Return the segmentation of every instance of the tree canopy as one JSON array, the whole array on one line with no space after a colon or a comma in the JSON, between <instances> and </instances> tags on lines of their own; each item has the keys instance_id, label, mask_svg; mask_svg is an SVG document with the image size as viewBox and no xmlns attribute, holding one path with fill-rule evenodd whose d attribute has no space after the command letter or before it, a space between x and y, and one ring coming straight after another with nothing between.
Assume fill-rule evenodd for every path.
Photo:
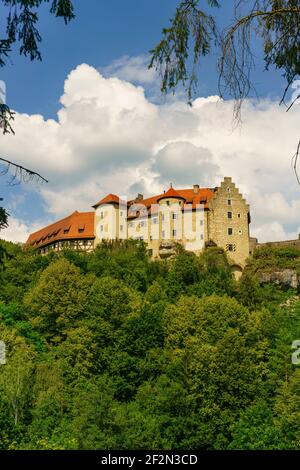
<instances>
[{"instance_id":1,"label":"tree canopy","mask_svg":"<svg viewBox=\"0 0 300 470\"><path fill-rule=\"evenodd\" d=\"M0 242L7 252L0 271L0 339L7 345L7 365L0 365L0 449L82 450L89 449L175 449L200 450L223 449L299 449L299 368L291 362L291 343L300 336L300 305L299 292L276 285L260 285L252 268L238 282L234 280L225 254L220 248L208 248L199 256L182 251L172 260L157 262L148 257L145 246L142 242L127 241L100 245L94 253L65 252L43 256L10 243ZM255 264L262 258L267 266L280 256L283 267L294 259L291 252L269 248L251 260Z\"/></svg>"},{"instance_id":2,"label":"tree canopy","mask_svg":"<svg viewBox=\"0 0 300 470\"><path fill-rule=\"evenodd\" d=\"M247 97L254 87L252 79L253 67L255 63L254 47L257 38L261 40L263 48L265 68L276 67L283 75L286 81L286 87L283 91L283 101L291 84L300 73L300 5L299 0L236 0L232 2L232 11L234 22L221 29L214 14L215 8L225 8L220 0L180 0L169 26L163 30L161 42L151 51L152 55L150 66L159 69L162 79L161 88L163 92L174 90L181 82L186 88L190 100L197 84L198 76L201 75L201 58L218 48L219 54L218 64L219 76L219 91L221 96L228 95L236 100L238 108L242 100Z\"/></svg>"}]
</instances>

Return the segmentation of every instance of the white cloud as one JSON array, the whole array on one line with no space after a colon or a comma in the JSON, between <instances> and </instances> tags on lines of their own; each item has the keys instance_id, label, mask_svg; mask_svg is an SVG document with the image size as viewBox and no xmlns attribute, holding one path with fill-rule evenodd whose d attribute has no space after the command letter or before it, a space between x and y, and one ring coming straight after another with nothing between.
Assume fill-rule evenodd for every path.
<instances>
[{"instance_id":1,"label":"white cloud","mask_svg":"<svg viewBox=\"0 0 300 470\"><path fill-rule=\"evenodd\" d=\"M257 227L252 229L252 236L257 237L260 242L277 241L283 240L294 239L298 238L298 231L290 232L285 230L282 224L276 221L265 224L263 224Z\"/></svg>"},{"instance_id":2,"label":"white cloud","mask_svg":"<svg viewBox=\"0 0 300 470\"><path fill-rule=\"evenodd\" d=\"M115 77L106 78L95 69L83 63L70 73L66 80L57 121L45 120L42 116L21 114L17 113L14 125L16 136L1 136L0 151L10 159L34 169L48 178L51 183L39 189L46 208L45 219L61 217L75 210L90 210L90 206L110 191L132 197L137 190L150 195L165 189L171 180L176 188L197 183L210 186L217 185L223 176L231 176L246 196L251 205L253 229L263 240L267 237L289 237L295 235L299 226L300 202L300 191L289 163L298 139L300 116L300 106L296 106L287 113L274 102L267 100L258 102L245 101L242 128L232 131L232 102L220 100L217 96L197 98L191 108L179 97L163 104L156 104L146 97L143 88L129 83L130 75ZM25 229L20 222L16 229L25 238ZM31 192L26 201L34 196Z\"/></svg>"},{"instance_id":3,"label":"white cloud","mask_svg":"<svg viewBox=\"0 0 300 470\"><path fill-rule=\"evenodd\" d=\"M185 186L189 186L195 177L197 177L196 183L199 183L203 186L212 186L216 181L216 177L219 172L218 166L213 163L213 156L209 149L196 146L188 142L176 142L165 145L161 150L157 152L156 158L152 168L153 171L158 174L157 180L165 185L174 178L178 184Z\"/></svg>"},{"instance_id":4,"label":"white cloud","mask_svg":"<svg viewBox=\"0 0 300 470\"><path fill-rule=\"evenodd\" d=\"M139 84L146 85L152 84L158 81L157 73L154 68L149 69L148 66L150 62L149 56L143 55L132 57L125 55L115 60L108 66L100 69L101 73L105 76L114 76L126 81Z\"/></svg>"},{"instance_id":5,"label":"white cloud","mask_svg":"<svg viewBox=\"0 0 300 470\"><path fill-rule=\"evenodd\" d=\"M36 224L27 224L11 216L9 219L9 227L0 231L0 239L11 241L18 243L23 243L29 237L30 233L40 228L40 224L34 223Z\"/></svg>"}]
</instances>

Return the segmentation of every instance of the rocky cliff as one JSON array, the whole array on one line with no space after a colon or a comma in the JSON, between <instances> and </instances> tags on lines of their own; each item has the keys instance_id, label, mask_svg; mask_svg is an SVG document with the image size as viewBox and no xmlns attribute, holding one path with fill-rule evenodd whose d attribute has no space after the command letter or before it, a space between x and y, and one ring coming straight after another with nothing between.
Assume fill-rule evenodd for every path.
<instances>
[{"instance_id":1,"label":"rocky cliff","mask_svg":"<svg viewBox=\"0 0 300 470\"><path fill-rule=\"evenodd\" d=\"M300 275L298 275L296 270L292 269L280 269L266 272L262 271L258 271L257 274L258 278L261 283L268 283L272 282L273 283L287 286L296 289L300 288Z\"/></svg>"}]
</instances>

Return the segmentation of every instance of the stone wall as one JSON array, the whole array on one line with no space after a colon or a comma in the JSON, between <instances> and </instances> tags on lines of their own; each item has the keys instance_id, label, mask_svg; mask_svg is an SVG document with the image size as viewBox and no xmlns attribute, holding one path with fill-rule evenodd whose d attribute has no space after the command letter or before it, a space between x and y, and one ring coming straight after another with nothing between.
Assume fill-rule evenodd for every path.
<instances>
[{"instance_id":1,"label":"stone wall","mask_svg":"<svg viewBox=\"0 0 300 470\"><path fill-rule=\"evenodd\" d=\"M230 177L226 177L217 190L215 196L210 203L210 210L208 214L208 238L224 249L233 265L235 264L243 268L250 253L249 240L249 233L250 211L249 206Z\"/></svg>"},{"instance_id":2,"label":"stone wall","mask_svg":"<svg viewBox=\"0 0 300 470\"><path fill-rule=\"evenodd\" d=\"M300 235L299 233L298 239L292 240L277 241L273 242L260 243L256 242L255 246L255 250L256 249L260 247L270 246L273 247L295 247L300 249Z\"/></svg>"}]
</instances>

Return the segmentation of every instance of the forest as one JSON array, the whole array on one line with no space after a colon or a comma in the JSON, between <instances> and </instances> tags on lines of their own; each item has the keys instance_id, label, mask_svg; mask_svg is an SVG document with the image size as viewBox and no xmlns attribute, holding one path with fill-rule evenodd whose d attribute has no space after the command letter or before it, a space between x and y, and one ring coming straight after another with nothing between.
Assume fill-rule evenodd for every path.
<instances>
[{"instance_id":1,"label":"forest","mask_svg":"<svg viewBox=\"0 0 300 470\"><path fill-rule=\"evenodd\" d=\"M300 296L296 290L273 284L260 284L257 274L260 269L292 267L300 273L300 249L264 247L255 251L239 281L234 280L228 259L222 249L210 246L199 257L180 248L174 260L152 261L143 242L128 241L101 244L93 253L86 254L68 251L41 256L16 244L0 241L0 340L6 344L6 364L0 365L0 450L65 450L156 449L165 450L300 449L300 367L292 362L292 343L300 338Z\"/></svg>"}]
</instances>

